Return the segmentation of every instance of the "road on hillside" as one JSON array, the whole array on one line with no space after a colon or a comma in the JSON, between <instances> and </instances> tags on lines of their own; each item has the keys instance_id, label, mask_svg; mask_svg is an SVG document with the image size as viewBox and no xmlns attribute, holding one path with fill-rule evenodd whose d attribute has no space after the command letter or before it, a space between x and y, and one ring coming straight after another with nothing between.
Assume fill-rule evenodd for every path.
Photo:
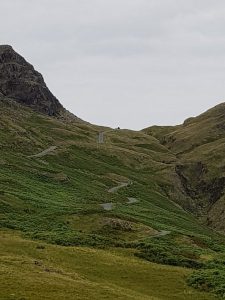
<instances>
[{"instance_id":1,"label":"road on hillside","mask_svg":"<svg viewBox=\"0 0 225 300\"><path fill-rule=\"evenodd\" d=\"M108 192L111 193L115 193L120 189L128 186L133 183L131 181L129 182L122 182L118 185L114 187L109 189ZM113 209L116 204L111 202L110 203L106 203L100 204L103 209L107 211L109 211L113 210ZM171 232L172 231L162 230L156 234L152 236L153 238L158 237L162 237L170 234ZM131 204L139 202L139 200L135 198L131 197L127 197L128 202L127 203L127 204Z\"/></svg>"},{"instance_id":2,"label":"road on hillside","mask_svg":"<svg viewBox=\"0 0 225 300\"><path fill-rule=\"evenodd\" d=\"M49 153L53 151L58 147L56 146L52 146L39 153L34 155L28 156L31 157L40 157L38 158L43 157Z\"/></svg>"}]
</instances>

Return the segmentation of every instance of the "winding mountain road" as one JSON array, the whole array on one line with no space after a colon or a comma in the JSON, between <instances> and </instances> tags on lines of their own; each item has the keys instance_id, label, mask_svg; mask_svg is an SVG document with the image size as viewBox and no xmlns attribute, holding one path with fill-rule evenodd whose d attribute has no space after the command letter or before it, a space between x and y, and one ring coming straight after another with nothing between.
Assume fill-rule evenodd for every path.
<instances>
[{"instance_id":1,"label":"winding mountain road","mask_svg":"<svg viewBox=\"0 0 225 300\"><path fill-rule=\"evenodd\" d=\"M129 184L132 184L132 182L123 182L119 183L119 185L109 189L108 192L111 193L116 193L119 189L129 186ZM100 204L103 208L104 210L109 211L113 209L115 205L115 203L112 203L111 202L107 203ZM135 198L129 197L126 199L129 200L125 203L127 204L131 204L139 202L139 200Z\"/></svg>"},{"instance_id":2,"label":"winding mountain road","mask_svg":"<svg viewBox=\"0 0 225 300\"><path fill-rule=\"evenodd\" d=\"M109 189L108 192L111 193L115 193L120 189L126 187L130 184L132 183L130 182L122 183L124 182L120 183L119 185Z\"/></svg>"},{"instance_id":3,"label":"winding mountain road","mask_svg":"<svg viewBox=\"0 0 225 300\"><path fill-rule=\"evenodd\" d=\"M118 185L114 187L109 189L108 192L111 193L115 193L122 188L129 186L129 185L133 183L131 181L129 182L122 182ZM111 202L107 203L100 204L101 208L102 206L104 210L109 211L113 210L113 209L116 204ZM171 232L172 231L162 230L156 234L150 237L153 237L151 238L163 237L170 234ZM127 200L126 204L131 204L139 202L140 201L136 198L131 197L127 197L128 202Z\"/></svg>"}]
</instances>

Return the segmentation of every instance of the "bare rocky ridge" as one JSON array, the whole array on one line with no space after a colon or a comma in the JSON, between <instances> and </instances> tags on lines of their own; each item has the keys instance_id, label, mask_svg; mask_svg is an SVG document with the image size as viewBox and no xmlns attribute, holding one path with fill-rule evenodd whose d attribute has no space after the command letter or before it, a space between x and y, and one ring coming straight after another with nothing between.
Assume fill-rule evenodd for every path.
<instances>
[{"instance_id":1,"label":"bare rocky ridge","mask_svg":"<svg viewBox=\"0 0 225 300\"><path fill-rule=\"evenodd\" d=\"M21 104L28 106L37 111L50 116L59 116L64 117L68 115L70 119L74 119L79 120L79 119L70 113L66 111L58 100L51 92L46 85L43 78L41 74L35 70L33 66L26 61L22 56L15 52L11 46L7 45L0 45L0 94L12 99Z\"/></svg>"}]
</instances>

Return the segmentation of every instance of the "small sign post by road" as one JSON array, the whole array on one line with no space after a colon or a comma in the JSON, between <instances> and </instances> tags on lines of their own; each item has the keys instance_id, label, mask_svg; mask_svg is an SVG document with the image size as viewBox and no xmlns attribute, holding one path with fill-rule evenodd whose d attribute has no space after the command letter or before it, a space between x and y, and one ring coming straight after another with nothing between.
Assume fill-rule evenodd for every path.
<instances>
[{"instance_id":1,"label":"small sign post by road","mask_svg":"<svg viewBox=\"0 0 225 300\"><path fill-rule=\"evenodd\" d=\"M99 132L98 137L98 142L99 144L103 144L104 142L104 132Z\"/></svg>"}]
</instances>

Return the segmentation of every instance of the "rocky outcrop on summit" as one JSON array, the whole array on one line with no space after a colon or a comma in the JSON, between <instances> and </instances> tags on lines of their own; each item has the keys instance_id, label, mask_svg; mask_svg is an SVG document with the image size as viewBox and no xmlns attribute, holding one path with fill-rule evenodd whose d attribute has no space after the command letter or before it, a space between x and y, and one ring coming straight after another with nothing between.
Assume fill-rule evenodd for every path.
<instances>
[{"instance_id":1,"label":"rocky outcrop on summit","mask_svg":"<svg viewBox=\"0 0 225 300\"><path fill-rule=\"evenodd\" d=\"M7 45L0 45L0 94L12 99L22 104L29 106L35 110L50 116L57 116L64 115L66 111L60 103L47 87L41 74L35 70L33 66L26 61L22 56L15 52L11 46Z\"/></svg>"}]
</instances>

